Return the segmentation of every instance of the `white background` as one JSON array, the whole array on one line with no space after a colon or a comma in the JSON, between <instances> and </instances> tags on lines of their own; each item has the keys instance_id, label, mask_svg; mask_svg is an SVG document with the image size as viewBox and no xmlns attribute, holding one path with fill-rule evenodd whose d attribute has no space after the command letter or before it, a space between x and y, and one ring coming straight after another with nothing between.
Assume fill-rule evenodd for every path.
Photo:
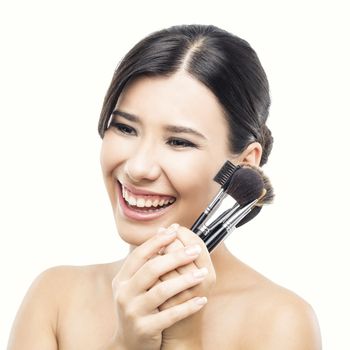
<instances>
[{"instance_id":1,"label":"white background","mask_svg":"<svg viewBox=\"0 0 350 350\"><path fill-rule=\"evenodd\" d=\"M336 1L211 1L207 3L191 1L128 2L116 1L12 1L1 1L0 14L1 54L0 77L1 118L0 125L0 272L1 278L0 319L0 348L5 348L14 316L29 285L40 272L54 265L82 265L113 261L123 257L128 248L117 235L108 198L104 188L99 163L100 139L97 132L97 124L102 101L117 63L134 44L152 31L176 24L193 23L214 24L246 39L257 52L266 71L271 85L272 104L269 124L275 138L274 148L265 171L273 183L277 197L274 204L264 209L258 217L234 233L227 242L235 255L274 281L296 292L313 306L319 319L325 349L350 349L349 328L349 226L348 222L349 174L349 61L349 13L344 2Z\"/></svg>"}]
</instances>

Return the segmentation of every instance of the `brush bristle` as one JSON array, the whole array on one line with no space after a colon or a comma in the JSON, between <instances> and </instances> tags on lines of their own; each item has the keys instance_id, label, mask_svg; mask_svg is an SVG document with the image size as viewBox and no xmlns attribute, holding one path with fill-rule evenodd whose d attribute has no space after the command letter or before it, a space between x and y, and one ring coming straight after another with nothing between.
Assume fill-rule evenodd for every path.
<instances>
[{"instance_id":1,"label":"brush bristle","mask_svg":"<svg viewBox=\"0 0 350 350\"><path fill-rule=\"evenodd\" d=\"M229 161L227 160L216 175L213 180L225 188L227 187L230 181L231 176L240 168L240 166L236 166Z\"/></svg>"},{"instance_id":2,"label":"brush bristle","mask_svg":"<svg viewBox=\"0 0 350 350\"><path fill-rule=\"evenodd\" d=\"M262 206L254 206L252 210L236 225L237 228L245 224L251 220L258 215L262 208Z\"/></svg>"},{"instance_id":3,"label":"brush bristle","mask_svg":"<svg viewBox=\"0 0 350 350\"><path fill-rule=\"evenodd\" d=\"M227 193L235 199L239 205L243 206L257 199L262 195L264 187L264 183L260 173L253 169L246 167L240 167L232 176L229 184L227 189Z\"/></svg>"},{"instance_id":4,"label":"brush bristle","mask_svg":"<svg viewBox=\"0 0 350 350\"><path fill-rule=\"evenodd\" d=\"M245 164L244 163L243 168L249 168L254 170L258 172L263 180L264 186L266 193L256 205L261 206L265 204L270 204L272 203L275 196L274 191L269 178L264 173L261 168L253 166L249 164Z\"/></svg>"}]
</instances>

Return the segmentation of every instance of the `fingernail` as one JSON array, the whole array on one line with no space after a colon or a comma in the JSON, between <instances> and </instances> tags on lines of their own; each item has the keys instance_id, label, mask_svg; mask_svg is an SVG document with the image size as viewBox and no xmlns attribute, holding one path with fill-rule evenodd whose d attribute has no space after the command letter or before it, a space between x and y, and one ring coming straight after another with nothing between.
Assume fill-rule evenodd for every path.
<instances>
[{"instance_id":1,"label":"fingernail","mask_svg":"<svg viewBox=\"0 0 350 350\"><path fill-rule=\"evenodd\" d=\"M162 227L160 227L157 232L159 233L157 234L161 234L165 232L163 231L166 231L166 228Z\"/></svg>"},{"instance_id":2,"label":"fingernail","mask_svg":"<svg viewBox=\"0 0 350 350\"><path fill-rule=\"evenodd\" d=\"M194 302L199 305L203 305L207 303L207 298L205 297L198 297L194 299Z\"/></svg>"},{"instance_id":3,"label":"fingernail","mask_svg":"<svg viewBox=\"0 0 350 350\"><path fill-rule=\"evenodd\" d=\"M201 252L201 248L200 246L196 244L197 245L190 246L185 248L185 252L186 254L191 256L196 255L197 255Z\"/></svg>"},{"instance_id":4,"label":"fingernail","mask_svg":"<svg viewBox=\"0 0 350 350\"><path fill-rule=\"evenodd\" d=\"M207 275L208 273L208 269L205 267L194 271L193 274L194 277L197 278L201 278Z\"/></svg>"}]
</instances>

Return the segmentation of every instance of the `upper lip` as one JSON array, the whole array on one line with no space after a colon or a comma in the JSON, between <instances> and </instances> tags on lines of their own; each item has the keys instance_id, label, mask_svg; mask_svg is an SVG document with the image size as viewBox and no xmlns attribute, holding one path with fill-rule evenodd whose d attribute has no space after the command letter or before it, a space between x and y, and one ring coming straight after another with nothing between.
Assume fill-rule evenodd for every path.
<instances>
[{"instance_id":1,"label":"upper lip","mask_svg":"<svg viewBox=\"0 0 350 350\"><path fill-rule=\"evenodd\" d=\"M129 184L127 184L124 182L119 181L122 186L126 188L131 192L136 195L145 195L162 196L171 197L175 198L176 197L166 194L158 193L144 189L137 188Z\"/></svg>"}]
</instances>

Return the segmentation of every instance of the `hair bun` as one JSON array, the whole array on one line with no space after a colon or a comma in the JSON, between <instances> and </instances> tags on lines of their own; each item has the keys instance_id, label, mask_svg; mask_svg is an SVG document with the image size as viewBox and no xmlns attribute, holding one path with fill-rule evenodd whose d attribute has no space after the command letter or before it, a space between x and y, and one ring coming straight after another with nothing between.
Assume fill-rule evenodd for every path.
<instances>
[{"instance_id":1,"label":"hair bun","mask_svg":"<svg viewBox=\"0 0 350 350\"><path fill-rule=\"evenodd\" d=\"M267 126L266 124L263 124L261 128L261 144L263 151L262 150L262 155L260 163L260 166L263 166L267 161L272 149L274 139L270 130Z\"/></svg>"}]
</instances>

